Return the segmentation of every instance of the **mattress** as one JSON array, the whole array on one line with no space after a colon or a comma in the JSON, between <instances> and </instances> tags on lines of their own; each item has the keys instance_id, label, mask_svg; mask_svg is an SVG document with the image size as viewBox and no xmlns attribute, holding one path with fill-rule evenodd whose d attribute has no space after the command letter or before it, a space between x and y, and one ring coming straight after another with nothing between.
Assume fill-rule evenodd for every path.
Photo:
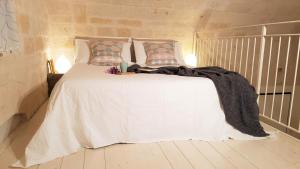
<instances>
[{"instance_id":1,"label":"mattress","mask_svg":"<svg viewBox=\"0 0 300 169\"><path fill-rule=\"evenodd\" d=\"M198 77L186 77L170 75L148 74L118 75L114 75L106 73L108 67L96 66L84 64L76 64L69 72L65 74L55 87L50 98L46 116L41 126L35 134L26 149L24 157L13 166L19 167L26 167L47 162L56 158L70 154L75 152L82 147L91 148L97 148L117 143L140 143L164 141L193 139L196 140L225 140L230 138L241 139L253 139L253 137L243 134L231 127L225 120L224 112L222 110L216 89L213 83L210 79Z\"/></svg>"}]
</instances>

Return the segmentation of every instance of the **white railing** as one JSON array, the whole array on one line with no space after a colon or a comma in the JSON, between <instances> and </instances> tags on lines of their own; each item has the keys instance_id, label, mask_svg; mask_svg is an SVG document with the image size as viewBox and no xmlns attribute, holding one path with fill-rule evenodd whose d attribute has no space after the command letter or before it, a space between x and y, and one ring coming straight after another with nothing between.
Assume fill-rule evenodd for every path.
<instances>
[{"instance_id":1,"label":"white railing","mask_svg":"<svg viewBox=\"0 0 300 169\"><path fill-rule=\"evenodd\" d=\"M300 135L300 106L295 104L300 101L300 91L297 86L300 86L299 81L297 82L298 69L299 65L300 41L300 34L293 29L297 24L300 25L300 21L289 21L287 22L281 22L237 27L229 29L225 29L214 31L206 31L198 32L196 36L196 43L195 52L198 58L200 66L218 66L229 70L238 72L248 79L251 84L255 86L258 96L258 101L260 109L260 115L264 121L272 124L276 127L283 128L287 131L291 131Z\"/></svg>"}]
</instances>

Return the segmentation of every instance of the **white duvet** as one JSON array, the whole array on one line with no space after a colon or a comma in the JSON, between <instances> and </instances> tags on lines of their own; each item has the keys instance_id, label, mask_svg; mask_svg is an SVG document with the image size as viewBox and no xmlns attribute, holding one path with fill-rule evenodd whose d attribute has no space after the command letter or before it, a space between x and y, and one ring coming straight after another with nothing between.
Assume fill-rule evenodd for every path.
<instances>
[{"instance_id":1,"label":"white duvet","mask_svg":"<svg viewBox=\"0 0 300 169\"><path fill-rule=\"evenodd\" d=\"M220 105L219 99L214 85L212 81L206 78L194 77L185 77L169 75L147 74L121 75L113 75L105 73L107 67L93 66L85 64L76 64L59 82L56 86L50 98L46 116L43 123L26 148L25 157L13 166L25 167L46 162L56 158L76 152L80 147L95 148L101 147L117 143L137 143L176 140L196 139L197 140L224 140L229 138L248 139L252 138L239 132L226 123L224 114Z\"/></svg>"}]
</instances>

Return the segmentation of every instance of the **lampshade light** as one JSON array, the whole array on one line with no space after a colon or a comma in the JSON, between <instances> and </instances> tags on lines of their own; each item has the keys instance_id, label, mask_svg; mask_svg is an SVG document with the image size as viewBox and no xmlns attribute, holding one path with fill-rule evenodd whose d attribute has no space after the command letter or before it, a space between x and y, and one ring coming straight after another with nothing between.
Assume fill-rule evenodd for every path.
<instances>
[{"instance_id":1,"label":"lampshade light","mask_svg":"<svg viewBox=\"0 0 300 169\"><path fill-rule=\"evenodd\" d=\"M64 56L61 56L56 60L55 65L55 69L57 73L65 73L71 68L71 64L69 60Z\"/></svg>"},{"instance_id":2,"label":"lampshade light","mask_svg":"<svg viewBox=\"0 0 300 169\"><path fill-rule=\"evenodd\" d=\"M196 67L197 65L197 58L194 54L190 54L186 56L185 59L185 63L189 66Z\"/></svg>"}]
</instances>

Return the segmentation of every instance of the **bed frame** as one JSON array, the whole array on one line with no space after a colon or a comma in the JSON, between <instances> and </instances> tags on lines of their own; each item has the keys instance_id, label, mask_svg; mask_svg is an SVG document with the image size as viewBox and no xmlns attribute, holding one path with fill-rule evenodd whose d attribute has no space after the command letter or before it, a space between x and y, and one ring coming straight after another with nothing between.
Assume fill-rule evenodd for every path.
<instances>
[{"instance_id":1,"label":"bed frame","mask_svg":"<svg viewBox=\"0 0 300 169\"><path fill-rule=\"evenodd\" d=\"M297 76L299 64L300 42L300 33L295 31L300 25L300 20L292 21L243 26L213 31L203 31L197 32L195 40L195 52L198 58L198 64L201 66L217 66L234 71L238 72L247 78L252 85L256 87L258 96L258 101L260 109L260 115L262 120L276 127L293 135L300 136L300 109L296 109L297 103L296 96L296 92L300 92L300 87L297 89Z\"/></svg>"}]
</instances>

